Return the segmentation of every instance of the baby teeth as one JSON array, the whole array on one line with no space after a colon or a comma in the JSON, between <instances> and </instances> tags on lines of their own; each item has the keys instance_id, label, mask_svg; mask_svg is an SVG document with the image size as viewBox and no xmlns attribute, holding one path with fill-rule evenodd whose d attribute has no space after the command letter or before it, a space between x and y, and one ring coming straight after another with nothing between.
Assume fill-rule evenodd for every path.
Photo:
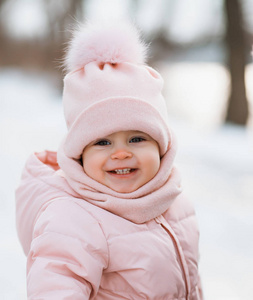
<instances>
[{"instance_id":1,"label":"baby teeth","mask_svg":"<svg viewBox=\"0 0 253 300\"><path fill-rule=\"evenodd\" d=\"M117 173L115 174L126 174L130 173L130 170L132 169L128 168L126 169L119 169L113 170Z\"/></svg>"}]
</instances>

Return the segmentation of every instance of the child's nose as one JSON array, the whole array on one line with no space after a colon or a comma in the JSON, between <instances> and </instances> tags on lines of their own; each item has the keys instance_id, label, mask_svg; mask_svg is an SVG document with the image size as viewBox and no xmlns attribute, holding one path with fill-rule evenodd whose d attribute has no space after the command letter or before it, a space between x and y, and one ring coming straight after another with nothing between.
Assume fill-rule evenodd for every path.
<instances>
[{"instance_id":1,"label":"child's nose","mask_svg":"<svg viewBox=\"0 0 253 300\"><path fill-rule=\"evenodd\" d=\"M130 152L126 150L123 149L115 151L112 155L111 153L111 159L118 159L122 160L127 158L131 158L133 156L131 152Z\"/></svg>"}]
</instances>

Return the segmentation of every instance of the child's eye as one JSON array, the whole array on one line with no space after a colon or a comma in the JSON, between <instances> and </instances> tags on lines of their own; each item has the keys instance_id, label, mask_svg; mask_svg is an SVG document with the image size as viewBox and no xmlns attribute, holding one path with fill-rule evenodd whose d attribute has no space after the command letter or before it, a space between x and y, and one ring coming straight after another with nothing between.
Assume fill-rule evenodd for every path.
<instances>
[{"instance_id":1,"label":"child's eye","mask_svg":"<svg viewBox=\"0 0 253 300\"><path fill-rule=\"evenodd\" d=\"M97 141L94 145L103 146L110 145L110 142L106 140L101 140Z\"/></svg>"},{"instance_id":2,"label":"child's eye","mask_svg":"<svg viewBox=\"0 0 253 300\"><path fill-rule=\"evenodd\" d=\"M131 137L130 143L138 143L146 140L142 137L133 137L132 139Z\"/></svg>"}]
</instances>

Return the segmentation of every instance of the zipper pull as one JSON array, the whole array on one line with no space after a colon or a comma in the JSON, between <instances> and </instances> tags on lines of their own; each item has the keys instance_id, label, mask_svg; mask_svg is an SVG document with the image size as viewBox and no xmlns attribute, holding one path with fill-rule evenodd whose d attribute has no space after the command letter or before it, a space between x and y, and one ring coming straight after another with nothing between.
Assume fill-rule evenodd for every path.
<instances>
[{"instance_id":1,"label":"zipper pull","mask_svg":"<svg viewBox=\"0 0 253 300\"><path fill-rule=\"evenodd\" d=\"M155 220L157 224L162 224L162 220L163 222L162 217L161 215L157 217L156 216Z\"/></svg>"}]
</instances>

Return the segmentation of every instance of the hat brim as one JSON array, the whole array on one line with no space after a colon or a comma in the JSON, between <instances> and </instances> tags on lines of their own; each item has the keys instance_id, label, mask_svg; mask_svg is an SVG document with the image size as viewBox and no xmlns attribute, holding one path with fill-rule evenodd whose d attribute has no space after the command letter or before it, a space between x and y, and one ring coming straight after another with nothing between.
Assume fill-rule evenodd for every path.
<instances>
[{"instance_id":1,"label":"hat brim","mask_svg":"<svg viewBox=\"0 0 253 300\"><path fill-rule=\"evenodd\" d=\"M70 128L63 145L65 154L74 159L80 159L84 149L90 142L97 139L111 134L115 132L132 130L145 132L158 142L161 156L165 154L168 148L171 138L170 130L166 122L156 109L151 105L141 99L126 97L115 97L101 100L90 106L80 113Z\"/></svg>"}]
</instances>

